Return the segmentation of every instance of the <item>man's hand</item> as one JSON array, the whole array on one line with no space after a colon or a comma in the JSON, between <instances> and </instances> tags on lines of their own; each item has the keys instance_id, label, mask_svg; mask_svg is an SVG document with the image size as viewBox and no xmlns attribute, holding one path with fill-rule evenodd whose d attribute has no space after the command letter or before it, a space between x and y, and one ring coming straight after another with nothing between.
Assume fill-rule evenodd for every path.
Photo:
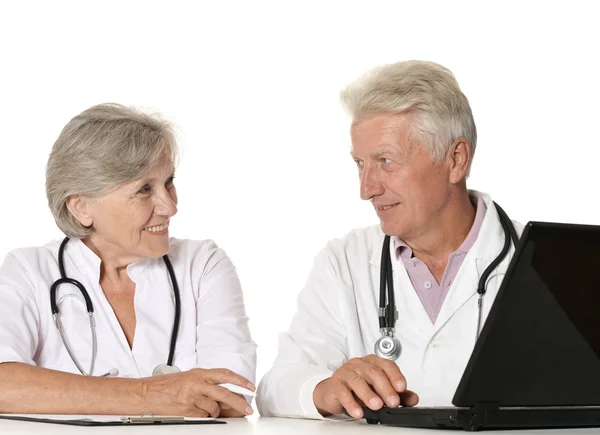
<instances>
[{"instance_id":1,"label":"man's hand","mask_svg":"<svg viewBox=\"0 0 600 435\"><path fill-rule=\"evenodd\" d=\"M389 407L408 406L413 406L417 404L419 399L416 393L406 389L406 381L397 365L392 361L381 358L375 355L369 355L362 358L353 358L340 367L331 377L318 384L313 393L313 400L318 410L322 415L341 414L344 407L351 416L362 419L363 415L362 407L359 400L372 410L379 410L385 405Z\"/></svg>"}]
</instances>

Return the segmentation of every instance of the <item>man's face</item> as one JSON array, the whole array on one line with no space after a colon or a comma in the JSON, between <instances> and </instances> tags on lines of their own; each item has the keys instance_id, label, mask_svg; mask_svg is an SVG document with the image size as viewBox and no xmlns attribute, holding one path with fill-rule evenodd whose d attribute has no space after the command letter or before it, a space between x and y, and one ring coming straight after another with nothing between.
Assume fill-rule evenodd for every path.
<instances>
[{"instance_id":1,"label":"man's face","mask_svg":"<svg viewBox=\"0 0 600 435\"><path fill-rule=\"evenodd\" d=\"M371 201L380 219L383 233L405 239L419 237L427 232L431 224L440 213L448 199L451 185L450 178L450 165L446 159L436 163L432 158L425 144L411 139L411 122L414 115L408 114L399 115L380 115L353 124L351 129L352 149L351 153L359 169L361 199Z\"/></svg>"}]
</instances>

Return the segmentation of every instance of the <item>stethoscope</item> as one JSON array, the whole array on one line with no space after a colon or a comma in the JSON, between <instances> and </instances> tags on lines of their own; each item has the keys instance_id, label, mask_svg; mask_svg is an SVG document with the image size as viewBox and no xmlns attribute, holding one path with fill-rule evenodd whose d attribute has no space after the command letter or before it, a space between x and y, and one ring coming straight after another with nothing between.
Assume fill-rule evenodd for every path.
<instances>
[{"instance_id":1,"label":"stethoscope","mask_svg":"<svg viewBox=\"0 0 600 435\"><path fill-rule=\"evenodd\" d=\"M395 330L394 326L398 316L395 304L392 267L390 249L390 236L386 235L384 239L381 258L379 310L379 325L382 336L377 340L374 347L375 353L379 357L391 360L397 360L402 352L400 340L394 334ZM477 289L478 297L478 311L476 341L478 339L481 329L482 307L482 301L486 291L487 279L496 266L505 258L509 251L511 238L515 247L518 241L516 230L508 216L499 205L494 202L505 236L504 246L500 253L485 270L480 278ZM386 303L386 286L387 288L387 306Z\"/></svg>"},{"instance_id":2,"label":"stethoscope","mask_svg":"<svg viewBox=\"0 0 600 435\"><path fill-rule=\"evenodd\" d=\"M96 328L93 305L88 293L84 286L78 281L66 276L64 265L64 250L70 238L66 237L62 242L59 249L58 258L58 263L61 277L52 284L50 290L50 294L51 308L55 325L60 333L61 339L70 357L83 376L93 376L95 365L97 350L97 343ZM60 317L58 306L56 302L56 290L60 284L71 284L77 287L84 298L92 336L92 356L89 371L86 373L75 356L67 340ZM175 314L168 358L167 363L158 365L153 371L153 376L164 374L180 372L180 369L173 365L174 352L178 334L181 309L180 295L177 282L172 265L166 253L162 258L166 264L174 292L175 300ZM117 376L119 372L117 368L112 368L106 373L100 377Z\"/></svg>"}]
</instances>

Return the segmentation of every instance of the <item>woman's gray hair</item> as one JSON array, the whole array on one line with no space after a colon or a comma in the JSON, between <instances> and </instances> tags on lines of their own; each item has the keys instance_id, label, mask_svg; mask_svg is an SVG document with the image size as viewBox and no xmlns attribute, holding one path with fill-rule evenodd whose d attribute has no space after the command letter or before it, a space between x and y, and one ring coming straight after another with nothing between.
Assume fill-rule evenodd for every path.
<instances>
[{"instance_id":1,"label":"woman's gray hair","mask_svg":"<svg viewBox=\"0 0 600 435\"><path fill-rule=\"evenodd\" d=\"M166 156L177 166L178 150L172 125L158 116L147 113L115 103L107 103L94 106L84 111L69 121L62 131L54 144L46 166L46 193L50 209L59 228L69 237L82 239L92 233L93 229L80 224L67 208L66 201L69 196L78 194L93 198L101 196L121 185L141 178L154 168Z\"/></svg>"},{"instance_id":2,"label":"woman's gray hair","mask_svg":"<svg viewBox=\"0 0 600 435\"><path fill-rule=\"evenodd\" d=\"M477 138L476 127L468 100L461 90L453 74L446 68L434 62L412 60L376 67L368 72L341 92L341 101L352 117L354 123L381 114L391 114L414 113L415 117L411 126L413 138L423 140L428 147L433 160L440 161L445 157L454 141L460 138L466 139L471 144L471 156L467 172L468 175L475 150Z\"/></svg>"}]
</instances>

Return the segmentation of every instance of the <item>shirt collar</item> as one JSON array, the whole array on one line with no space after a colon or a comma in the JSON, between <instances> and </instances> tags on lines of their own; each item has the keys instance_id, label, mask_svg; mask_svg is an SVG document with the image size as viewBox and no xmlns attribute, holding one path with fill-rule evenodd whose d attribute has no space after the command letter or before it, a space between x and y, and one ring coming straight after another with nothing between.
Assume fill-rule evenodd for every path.
<instances>
[{"instance_id":1,"label":"shirt collar","mask_svg":"<svg viewBox=\"0 0 600 435\"><path fill-rule=\"evenodd\" d=\"M487 208L481 196L472 193L469 195L471 202L476 206L476 215L472 226L467 236L463 242L455 252L467 253L476 241L486 213ZM400 238L394 235L393 240L397 260L407 260L413 257L413 250Z\"/></svg>"},{"instance_id":2,"label":"shirt collar","mask_svg":"<svg viewBox=\"0 0 600 435\"><path fill-rule=\"evenodd\" d=\"M80 273L86 270L88 277L98 284L100 280L101 260L81 239L74 238L69 240L65 250L65 255L68 255L75 265ZM159 259L146 258L141 260L130 263L126 268L127 273L131 280L137 283L141 277L143 277L150 260L163 260ZM65 266L67 276L70 276L68 268Z\"/></svg>"}]
</instances>

